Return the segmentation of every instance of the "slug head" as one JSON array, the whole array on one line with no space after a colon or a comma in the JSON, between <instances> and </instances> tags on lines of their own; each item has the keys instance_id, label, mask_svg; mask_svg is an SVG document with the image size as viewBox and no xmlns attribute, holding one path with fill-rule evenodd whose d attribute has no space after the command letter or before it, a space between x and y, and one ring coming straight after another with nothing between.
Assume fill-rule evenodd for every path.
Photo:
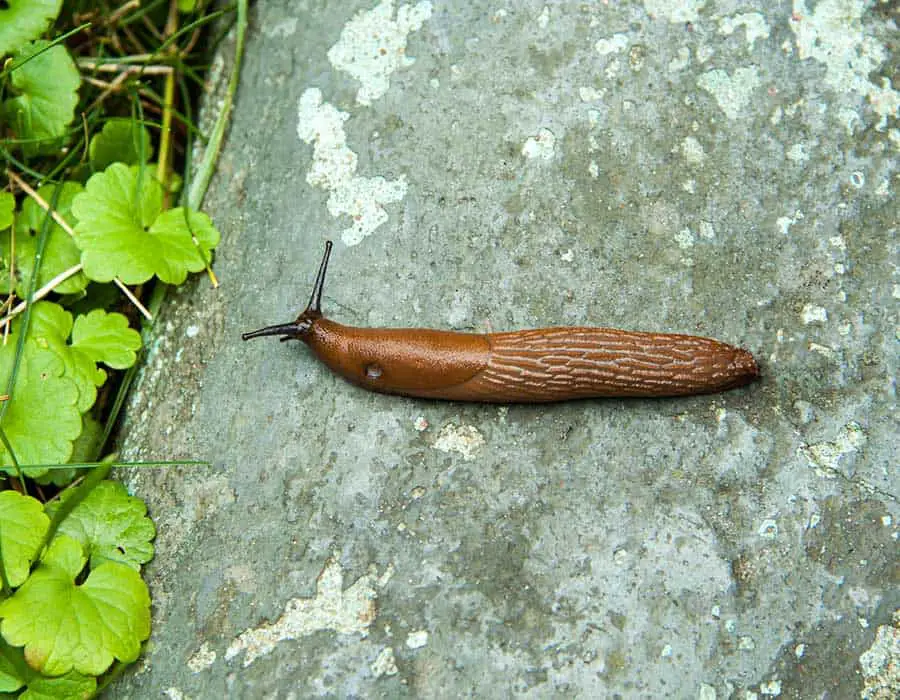
<instances>
[{"instance_id":1,"label":"slug head","mask_svg":"<svg viewBox=\"0 0 900 700\"><path fill-rule=\"evenodd\" d=\"M320 265L309 302L306 308L293 323L268 326L255 331L242 334L243 340L264 336L279 335L282 342L292 339L304 340L316 320L322 318L321 301L328 262L332 248L332 241L326 241L324 255Z\"/></svg>"}]
</instances>

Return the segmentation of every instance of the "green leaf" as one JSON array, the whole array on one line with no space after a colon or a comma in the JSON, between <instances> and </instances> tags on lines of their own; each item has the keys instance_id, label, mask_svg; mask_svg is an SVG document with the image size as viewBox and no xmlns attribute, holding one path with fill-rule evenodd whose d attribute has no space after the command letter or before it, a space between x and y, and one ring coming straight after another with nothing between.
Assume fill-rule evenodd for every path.
<instances>
[{"instance_id":1,"label":"green leaf","mask_svg":"<svg viewBox=\"0 0 900 700\"><path fill-rule=\"evenodd\" d=\"M23 203L21 212L16 221L15 234L15 259L16 280L15 287L19 297L26 298L30 289L34 258L36 254L39 234L48 213L29 197ZM50 222L49 229L35 289L41 287L62 272L78 264L81 253L71 236L55 222ZM66 181L61 186L56 209L57 213L72 226L76 223L71 211L71 205L74 197L83 191L83 186L78 182ZM0 237L0 293L9 293L8 276L11 238L10 231L2 231ZM55 291L60 294L70 294L79 292L86 288L88 281L85 275L79 272L55 287ZM38 189L37 193L47 202L52 201L57 185L49 184Z\"/></svg>"},{"instance_id":2,"label":"green leaf","mask_svg":"<svg viewBox=\"0 0 900 700\"><path fill-rule=\"evenodd\" d=\"M15 207L15 198L10 192L0 192L0 230L7 228L13 223L13 214Z\"/></svg>"},{"instance_id":3,"label":"green leaf","mask_svg":"<svg viewBox=\"0 0 900 700\"><path fill-rule=\"evenodd\" d=\"M146 505L141 499L131 496L120 482L101 481L60 525L59 533L68 535L80 542L89 555L92 569L108 561L125 564L136 570L153 557L154 548L151 542L156 533L154 525L146 515ZM62 495L63 503L75 492L71 490ZM53 511L59 505L54 504Z\"/></svg>"},{"instance_id":4,"label":"green leaf","mask_svg":"<svg viewBox=\"0 0 900 700\"><path fill-rule=\"evenodd\" d=\"M44 512L42 504L34 498L20 494L13 490L0 491L0 546L7 579L10 585L15 588L21 585L29 575L31 564L37 557L39 548L49 526L50 519Z\"/></svg>"},{"instance_id":5,"label":"green leaf","mask_svg":"<svg viewBox=\"0 0 900 700\"><path fill-rule=\"evenodd\" d=\"M72 573L76 563L84 561L80 545L64 534L55 538L49 554L13 596L0 603L0 632L9 644L25 647L25 659L31 667L47 675L59 675L74 670L80 673L98 675L104 672L116 658L126 663L137 659L141 642L150 635L150 600L146 585L137 572L124 564L105 563L92 570L83 584L77 585L74 579L80 571Z\"/></svg>"},{"instance_id":6,"label":"green leaf","mask_svg":"<svg viewBox=\"0 0 900 700\"><path fill-rule=\"evenodd\" d=\"M164 283L181 284L188 273L203 270L211 250L219 242L219 234L205 214L191 211L189 228L185 219L185 210L179 207L160 214L162 203L162 187L152 175L150 167L130 166L115 162L104 171L91 177L84 192L75 199L72 209L80 221L75 230L77 245L81 248L85 274L91 279L105 283L117 277L127 284L140 284L157 275Z\"/></svg>"},{"instance_id":7,"label":"green leaf","mask_svg":"<svg viewBox=\"0 0 900 700\"><path fill-rule=\"evenodd\" d=\"M92 406L96 399L96 387L100 386L106 381L106 372L96 366L95 362L85 353L66 343L73 328L72 314L53 302L41 301L33 305L28 340L35 340L55 351L65 362L65 375L76 383L79 394L77 405L79 411L84 412Z\"/></svg>"},{"instance_id":8,"label":"green leaf","mask_svg":"<svg viewBox=\"0 0 900 700\"><path fill-rule=\"evenodd\" d=\"M3 427L21 465L66 463L72 451L72 442L81 431L81 416L77 406L79 391L74 381L65 375L65 361L45 343L29 339L25 343L15 384L12 388L3 422ZM0 387L7 387L15 356L17 343L9 342L0 348ZM9 467L14 463L5 447L0 447L0 465ZM46 473L45 469L24 469L27 476L39 476Z\"/></svg>"},{"instance_id":9,"label":"green leaf","mask_svg":"<svg viewBox=\"0 0 900 700\"><path fill-rule=\"evenodd\" d=\"M27 42L40 36L46 29L51 21L57 17L63 0L5 0L0 11L0 57L18 49Z\"/></svg>"},{"instance_id":10,"label":"green leaf","mask_svg":"<svg viewBox=\"0 0 900 700\"><path fill-rule=\"evenodd\" d=\"M75 381L79 392L78 409L83 412L88 410L96 400L96 388L103 385L107 376L105 371L96 365L100 360L117 369L124 369L132 365L136 359L135 350L141 346L140 333L129 328L127 320L123 315L96 309L78 317L73 326L72 315L59 305L52 302L40 301L33 306L29 334L29 338L43 343L58 353L65 362L65 375ZM72 344L67 343L71 332Z\"/></svg>"},{"instance_id":11,"label":"green leaf","mask_svg":"<svg viewBox=\"0 0 900 700\"><path fill-rule=\"evenodd\" d=\"M93 696L96 690L97 682L95 676L86 676L73 671L61 676L51 677L42 676L36 674L28 684L27 690L17 700L87 700Z\"/></svg>"},{"instance_id":12,"label":"green leaf","mask_svg":"<svg viewBox=\"0 0 900 700\"><path fill-rule=\"evenodd\" d=\"M85 354L94 362L102 362L114 369L126 369L132 366L136 360L136 352L141 346L141 336L137 331L129 327L128 319L120 313L108 313L101 309L96 309L76 319L72 333L72 347Z\"/></svg>"},{"instance_id":13,"label":"green leaf","mask_svg":"<svg viewBox=\"0 0 900 700\"><path fill-rule=\"evenodd\" d=\"M10 646L0 639L0 692L9 693L17 690L27 683L27 679L34 673L26 664L21 650Z\"/></svg>"},{"instance_id":14,"label":"green leaf","mask_svg":"<svg viewBox=\"0 0 900 700\"><path fill-rule=\"evenodd\" d=\"M80 76L72 59L63 45L56 45L35 56L39 51L49 46L50 42L39 40L29 44L15 53L14 58L17 63L30 56L34 57L11 72L10 85L18 96L5 101L0 108L0 120L6 121L19 139L37 139L33 143L22 144L24 153L35 156L45 148L58 147L58 142L66 133L66 127L72 122L78 98L77 92L80 85Z\"/></svg>"},{"instance_id":15,"label":"green leaf","mask_svg":"<svg viewBox=\"0 0 900 700\"><path fill-rule=\"evenodd\" d=\"M83 413L82 418L82 430L79 436L73 443L73 449L69 461L73 463L93 462L96 458L96 447L103 434L103 426L97 421L91 417L89 413ZM43 485L51 484L61 487L69 485L83 470L76 468L60 469L49 469L46 474L33 478L37 483Z\"/></svg>"},{"instance_id":16,"label":"green leaf","mask_svg":"<svg viewBox=\"0 0 900 700\"><path fill-rule=\"evenodd\" d=\"M91 138L89 149L89 156L92 169L96 172L103 170L116 161L131 165L147 162L152 158L153 152L149 133L146 128L131 119L123 118L113 118L106 122L102 130Z\"/></svg>"},{"instance_id":17,"label":"green leaf","mask_svg":"<svg viewBox=\"0 0 900 700\"><path fill-rule=\"evenodd\" d=\"M178 10L183 13L190 13L194 11L196 6L196 0L177 0Z\"/></svg>"},{"instance_id":18,"label":"green leaf","mask_svg":"<svg viewBox=\"0 0 900 700\"><path fill-rule=\"evenodd\" d=\"M34 671L27 665L21 648L13 647L0 640L0 692L11 692L25 686L25 691L18 696L18 700L88 700L96 690L96 678L72 672L56 677L46 677Z\"/></svg>"}]
</instances>

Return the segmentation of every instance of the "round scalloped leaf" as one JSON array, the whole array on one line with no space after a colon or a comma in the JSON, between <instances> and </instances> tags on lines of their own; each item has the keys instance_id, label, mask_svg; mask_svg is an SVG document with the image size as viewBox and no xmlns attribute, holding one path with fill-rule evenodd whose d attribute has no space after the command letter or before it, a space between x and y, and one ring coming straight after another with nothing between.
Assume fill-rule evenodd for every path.
<instances>
[{"instance_id":1,"label":"round scalloped leaf","mask_svg":"<svg viewBox=\"0 0 900 700\"><path fill-rule=\"evenodd\" d=\"M40 232L47 214L33 199L28 198L23 203L21 212L16 221L15 235L16 247L16 289L19 297L26 298L30 287L34 260ZM51 221L35 288L40 288L63 271L79 264L81 253L70 235L56 223ZM73 199L84 190L79 182L67 181L62 184L56 207L58 214L72 226L75 222L71 209ZM83 273L79 272L56 286L55 291L60 294L74 294L87 288L88 280ZM10 232L0 233L0 258L6 271L9 265ZM57 185L46 185L38 189L38 194L47 202L52 202Z\"/></svg>"},{"instance_id":2,"label":"round scalloped leaf","mask_svg":"<svg viewBox=\"0 0 900 700\"><path fill-rule=\"evenodd\" d=\"M48 677L34 671L27 665L22 648L10 646L0 638L0 693L10 693L25 686L24 692L17 696L18 700L86 700L92 697L96 690L96 677L86 676L73 671L58 677ZM7 698L6 694L0 697Z\"/></svg>"},{"instance_id":3,"label":"round scalloped leaf","mask_svg":"<svg viewBox=\"0 0 900 700\"><path fill-rule=\"evenodd\" d=\"M91 167L95 172L103 170L113 163L120 162L129 165L149 162L153 154L153 150L148 130L130 118L112 118L106 122L101 131L91 138L89 149L89 155Z\"/></svg>"},{"instance_id":4,"label":"round scalloped leaf","mask_svg":"<svg viewBox=\"0 0 900 700\"><path fill-rule=\"evenodd\" d=\"M101 386L106 380L106 372L97 366L93 359L85 352L66 343L73 329L72 315L55 302L41 301L33 306L28 338L52 348L65 362L65 375L75 382L79 392L77 407L82 412L88 410L96 400L96 387Z\"/></svg>"},{"instance_id":5,"label":"round scalloped leaf","mask_svg":"<svg viewBox=\"0 0 900 700\"><path fill-rule=\"evenodd\" d=\"M43 505L32 497L23 495L13 490L0 491L0 549L8 583L13 588L20 586L29 575L32 562L36 559L44 536L49 526L50 520L44 512Z\"/></svg>"},{"instance_id":6,"label":"round scalloped leaf","mask_svg":"<svg viewBox=\"0 0 900 700\"><path fill-rule=\"evenodd\" d=\"M27 42L40 36L46 29L51 21L56 18L60 10L62 0L6 0L0 7L0 59L4 55L12 52L19 48Z\"/></svg>"},{"instance_id":7,"label":"round scalloped leaf","mask_svg":"<svg viewBox=\"0 0 900 700\"><path fill-rule=\"evenodd\" d=\"M131 367L136 360L136 352L141 346L141 336L137 331L129 327L128 320L124 315L115 312L109 313L101 309L96 309L88 313L77 317L72 332L72 346L85 354L94 362L102 362L112 368L121 370Z\"/></svg>"},{"instance_id":8,"label":"round scalloped leaf","mask_svg":"<svg viewBox=\"0 0 900 700\"><path fill-rule=\"evenodd\" d=\"M91 279L105 283L117 277L127 284L141 284L155 275L166 283L181 284L188 273L203 270L220 236L207 215L191 210L189 219L184 208L171 209L161 214L162 187L152 175L149 166L128 166L116 163L91 177L84 192L74 200L73 210L79 221L75 231L75 240L81 251L85 274Z\"/></svg>"},{"instance_id":9,"label":"round scalloped leaf","mask_svg":"<svg viewBox=\"0 0 900 700\"><path fill-rule=\"evenodd\" d=\"M29 339L25 343L15 384L12 388L2 425L21 465L66 463L72 451L72 443L81 432L81 413L77 406L79 391L74 381L65 375L65 361L48 345L42 346L38 340ZM17 343L10 342L0 347L0 387L7 387L14 361ZM11 455L0 445L0 465L9 473L13 473ZM47 468L27 469L23 472L29 476L40 476L47 472Z\"/></svg>"},{"instance_id":10,"label":"round scalloped leaf","mask_svg":"<svg viewBox=\"0 0 900 700\"><path fill-rule=\"evenodd\" d=\"M203 270L211 259L211 251L219 243L220 235L207 214L182 207L178 207L164 212L158 217L149 231L166 244L169 255L165 263L165 271L157 274L161 280L178 285L185 280L187 272L198 272Z\"/></svg>"},{"instance_id":11,"label":"round scalloped leaf","mask_svg":"<svg viewBox=\"0 0 900 700\"><path fill-rule=\"evenodd\" d=\"M17 63L29 57L34 56L14 70L10 76L10 86L18 96L5 101L0 107L0 118L7 123L19 139L28 139L33 141L22 144L23 152L29 155L36 155L44 149L58 147L59 141L66 133L66 128L73 120L78 99L77 92L81 81L79 73L70 55L63 45L50 46L50 42L39 40L27 45L15 53L14 58Z\"/></svg>"},{"instance_id":12,"label":"round scalloped leaf","mask_svg":"<svg viewBox=\"0 0 900 700\"><path fill-rule=\"evenodd\" d=\"M103 481L87 495L60 525L59 532L70 536L80 542L89 555L92 569L107 561L125 564L137 570L153 557L154 548L151 542L156 533L154 524L146 515L146 505L141 499L131 496L120 482ZM67 491L60 501L65 502L75 491Z\"/></svg>"},{"instance_id":13,"label":"round scalloped leaf","mask_svg":"<svg viewBox=\"0 0 900 700\"><path fill-rule=\"evenodd\" d=\"M92 418L89 413L83 413L82 418L82 430L79 436L73 443L73 449L70 459L70 463L80 463L96 461L98 444L102 437L105 428L97 421ZM61 487L71 484L82 471L75 467L63 469L51 469L46 474L33 478L38 484L45 485L51 484Z\"/></svg>"},{"instance_id":14,"label":"round scalloped leaf","mask_svg":"<svg viewBox=\"0 0 900 700\"><path fill-rule=\"evenodd\" d=\"M13 223L13 214L15 207L15 197L9 192L0 192L0 230L7 228Z\"/></svg>"},{"instance_id":15,"label":"round scalloped leaf","mask_svg":"<svg viewBox=\"0 0 900 700\"><path fill-rule=\"evenodd\" d=\"M9 644L25 647L25 659L32 668L48 675L55 676L74 670L83 674L100 675L117 659L126 663L135 660L139 654L141 642L150 635L150 600L147 586L135 570L123 564L105 563L92 570L82 585L74 583L80 570L72 573L79 558L84 562L80 544L63 534L54 540L51 550L40 565L14 594L0 604L0 632Z\"/></svg>"},{"instance_id":16,"label":"round scalloped leaf","mask_svg":"<svg viewBox=\"0 0 900 700\"><path fill-rule=\"evenodd\" d=\"M13 648L6 644L0 638L0 693L12 693L27 683L20 672L20 667L24 665L24 659L18 649ZM21 660L12 661L8 656L14 656L17 652Z\"/></svg>"},{"instance_id":17,"label":"round scalloped leaf","mask_svg":"<svg viewBox=\"0 0 900 700\"><path fill-rule=\"evenodd\" d=\"M26 691L19 696L18 700L86 700L93 697L96 691L97 683L96 677L83 675L73 671L62 676L48 677L36 674L28 684Z\"/></svg>"}]
</instances>

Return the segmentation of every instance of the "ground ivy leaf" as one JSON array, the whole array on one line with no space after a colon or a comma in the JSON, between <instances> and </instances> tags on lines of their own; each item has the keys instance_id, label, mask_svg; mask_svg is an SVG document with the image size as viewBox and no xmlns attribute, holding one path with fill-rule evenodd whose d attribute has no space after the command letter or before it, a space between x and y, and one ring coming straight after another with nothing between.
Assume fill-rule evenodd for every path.
<instances>
[{"instance_id":1,"label":"ground ivy leaf","mask_svg":"<svg viewBox=\"0 0 900 700\"><path fill-rule=\"evenodd\" d=\"M25 343L17 377L11 392L3 422L3 427L21 465L66 463L72 451L72 443L81 431L81 413L77 406L79 391L74 381L65 375L65 363L58 353L49 347L42 347L37 340L28 339ZM17 342L0 346L0 387L7 387L15 356ZM4 447L0 446L0 466L7 466L6 472L11 473L12 458ZM24 469L27 476L39 476L47 473L45 469Z\"/></svg>"},{"instance_id":2,"label":"ground ivy leaf","mask_svg":"<svg viewBox=\"0 0 900 700\"><path fill-rule=\"evenodd\" d=\"M25 298L30 288L33 264L40 232L48 213L29 197L23 202L21 213L16 222L16 248L17 290L20 297ZM70 234L55 222L51 221L35 288L40 288L60 273L78 264L81 253ZM73 227L76 222L71 207L73 199L84 190L79 182L67 181L61 185L56 205L56 212ZM71 294L79 292L86 288L88 280L84 274L79 272L55 287L55 291L60 294ZM43 185L36 193L47 202L52 202L57 185ZM8 233L0 237L0 255L9 256L10 239Z\"/></svg>"},{"instance_id":3,"label":"ground ivy leaf","mask_svg":"<svg viewBox=\"0 0 900 700\"><path fill-rule=\"evenodd\" d=\"M29 496L25 496L13 490L0 491L0 546L7 579L11 587L15 588L21 585L29 575L31 564L37 557L39 548L50 522L40 502Z\"/></svg>"},{"instance_id":4,"label":"ground ivy leaf","mask_svg":"<svg viewBox=\"0 0 900 700\"><path fill-rule=\"evenodd\" d=\"M42 301L35 304L33 308L28 337L46 345L58 353L65 363L65 374L76 383L79 393L78 410L85 413L96 401L96 387L100 386L106 381L106 372L96 366L96 363L87 354L67 343L70 334L73 328L72 315L55 302Z\"/></svg>"},{"instance_id":5,"label":"ground ivy leaf","mask_svg":"<svg viewBox=\"0 0 900 700\"><path fill-rule=\"evenodd\" d=\"M0 192L0 230L4 229L12 225L13 219L13 214L15 207L15 197L9 192Z\"/></svg>"},{"instance_id":6,"label":"ground ivy leaf","mask_svg":"<svg viewBox=\"0 0 900 700\"><path fill-rule=\"evenodd\" d=\"M128 320L124 315L117 313L108 313L101 309L96 309L86 314L80 316L76 319L72 333L72 346L84 353L95 362L102 362L115 369L126 369L136 362L136 352L141 346L141 335L129 326Z\"/></svg>"},{"instance_id":7,"label":"ground ivy leaf","mask_svg":"<svg viewBox=\"0 0 900 700\"><path fill-rule=\"evenodd\" d=\"M159 272L158 276L164 281L175 284L181 284L186 277L186 271L197 272L203 270L211 259L211 250L218 244L220 236L209 217L202 212L179 207L162 212L149 231L167 243L170 255L166 262L165 274Z\"/></svg>"},{"instance_id":8,"label":"ground ivy leaf","mask_svg":"<svg viewBox=\"0 0 900 700\"><path fill-rule=\"evenodd\" d=\"M40 36L59 12L63 0L6 0L0 7L0 57L16 50L27 42Z\"/></svg>"},{"instance_id":9,"label":"ground ivy leaf","mask_svg":"<svg viewBox=\"0 0 900 700\"><path fill-rule=\"evenodd\" d=\"M60 44L50 46L50 42L40 40L29 43L14 53L16 64L29 57L35 56L17 68L10 74L10 87L19 96L6 100L0 107L0 115L13 130L19 139L38 139L36 143L22 144L25 154L38 154L43 147L52 146L65 135L67 126L72 122L78 98L77 92L81 81L79 73L65 46Z\"/></svg>"},{"instance_id":10,"label":"ground ivy leaf","mask_svg":"<svg viewBox=\"0 0 900 700\"><path fill-rule=\"evenodd\" d=\"M86 676L73 671L58 677L48 677L34 671L27 665L22 649L10 646L0 639L0 693L11 692L26 686L23 694L15 696L20 700L86 700L92 696L96 689L96 677Z\"/></svg>"},{"instance_id":11,"label":"ground ivy leaf","mask_svg":"<svg viewBox=\"0 0 900 700\"><path fill-rule=\"evenodd\" d=\"M127 284L140 284L156 274L163 282L179 284L184 281L188 271L195 272L204 269L212 248L218 243L219 235L206 214L178 208L161 213L162 187L152 176L151 166L128 166L115 162L104 171L91 177L84 192L75 199L73 210L80 222L75 230L76 244L81 248L85 274L91 279L105 283L117 277Z\"/></svg>"},{"instance_id":12,"label":"ground ivy leaf","mask_svg":"<svg viewBox=\"0 0 900 700\"><path fill-rule=\"evenodd\" d=\"M17 700L87 700L94 696L97 684L96 677L83 675L74 671L63 675L55 677L48 677L35 674L34 678L29 682L26 690Z\"/></svg>"},{"instance_id":13,"label":"ground ivy leaf","mask_svg":"<svg viewBox=\"0 0 900 700\"><path fill-rule=\"evenodd\" d=\"M50 338L56 341L64 343L69 336L73 326L72 315L58 304L47 301L39 301L32 306L32 311L29 329L29 337L41 337Z\"/></svg>"},{"instance_id":14,"label":"ground ivy leaf","mask_svg":"<svg viewBox=\"0 0 900 700\"><path fill-rule=\"evenodd\" d=\"M19 689L26 684L30 671L24 661L21 650L10 646L0 639L0 692L9 693Z\"/></svg>"},{"instance_id":15,"label":"ground ivy leaf","mask_svg":"<svg viewBox=\"0 0 900 700\"><path fill-rule=\"evenodd\" d=\"M70 579L75 579L82 571L87 561L82 545L75 539L68 536L58 536L53 539L41 558L41 563L46 566L60 571Z\"/></svg>"},{"instance_id":16,"label":"ground ivy leaf","mask_svg":"<svg viewBox=\"0 0 900 700\"><path fill-rule=\"evenodd\" d=\"M69 461L73 463L96 462L98 444L104 432L104 427L85 412L82 416L82 430L79 436L73 443L73 449ZM60 487L64 487L70 484L82 471L74 467L66 469L53 469L41 476L35 477L35 481L42 485L53 484Z\"/></svg>"},{"instance_id":17,"label":"ground ivy leaf","mask_svg":"<svg viewBox=\"0 0 900 700\"><path fill-rule=\"evenodd\" d=\"M81 250L85 273L90 279L107 283L117 276L127 284L143 283L152 277L164 252L156 237L149 235L149 228L161 211L163 190L159 182L153 177L150 166L127 166L121 163L114 163L105 170L92 176L88 181L85 191L75 199L73 210L80 223L75 227L75 241Z\"/></svg>"},{"instance_id":18,"label":"ground ivy leaf","mask_svg":"<svg viewBox=\"0 0 900 700\"><path fill-rule=\"evenodd\" d=\"M102 130L91 138L89 149L89 156L92 169L96 172L103 170L116 161L130 165L139 164L143 154L143 162L149 162L153 154L150 136L148 130L130 118L114 118L107 121Z\"/></svg>"},{"instance_id":19,"label":"ground ivy leaf","mask_svg":"<svg viewBox=\"0 0 900 700\"><path fill-rule=\"evenodd\" d=\"M105 563L92 570L84 583L77 586L71 571L57 566L55 558L46 557L41 564L11 597L0 603L0 631L7 642L15 646L25 646L25 659L31 667L47 675L60 675L73 670L83 674L98 675L104 672L116 658L125 663L135 660L139 654L141 642L150 635L150 599L146 585L137 572L124 564ZM54 541L59 549L80 551L80 544L61 534Z\"/></svg>"},{"instance_id":20,"label":"ground ivy leaf","mask_svg":"<svg viewBox=\"0 0 900 700\"><path fill-rule=\"evenodd\" d=\"M131 496L120 482L104 481L97 485L60 525L59 532L78 540L89 555L92 569L108 561L125 564L136 570L152 558L154 550L151 542L156 533L154 524L146 515L146 505L141 499ZM63 495L61 501L65 502L74 491L70 490Z\"/></svg>"}]
</instances>

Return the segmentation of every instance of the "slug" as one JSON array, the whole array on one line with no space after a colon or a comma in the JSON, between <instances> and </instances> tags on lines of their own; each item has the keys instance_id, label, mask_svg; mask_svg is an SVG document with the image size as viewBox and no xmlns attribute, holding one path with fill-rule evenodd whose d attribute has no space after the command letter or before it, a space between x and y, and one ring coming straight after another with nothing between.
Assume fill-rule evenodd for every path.
<instances>
[{"instance_id":1,"label":"slug","mask_svg":"<svg viewBox=\"0 0 900 700\"><path fill-rule=\"evenodd\" d=\"M332 371L359 386L373 391L421 398L503 403L533 403L604 397L664 397L719 392L748 384L759 375L758 365L748 351L716 340L681 334L653 333L589 327L561 327L486 334L476 334L427 329L390 329L349 327L323 317L321 299L332 243L328 241L307 307L293 323L270 326L241 335L244 340L272 335L303 341Z\"/></svg>"}]
</instances>

